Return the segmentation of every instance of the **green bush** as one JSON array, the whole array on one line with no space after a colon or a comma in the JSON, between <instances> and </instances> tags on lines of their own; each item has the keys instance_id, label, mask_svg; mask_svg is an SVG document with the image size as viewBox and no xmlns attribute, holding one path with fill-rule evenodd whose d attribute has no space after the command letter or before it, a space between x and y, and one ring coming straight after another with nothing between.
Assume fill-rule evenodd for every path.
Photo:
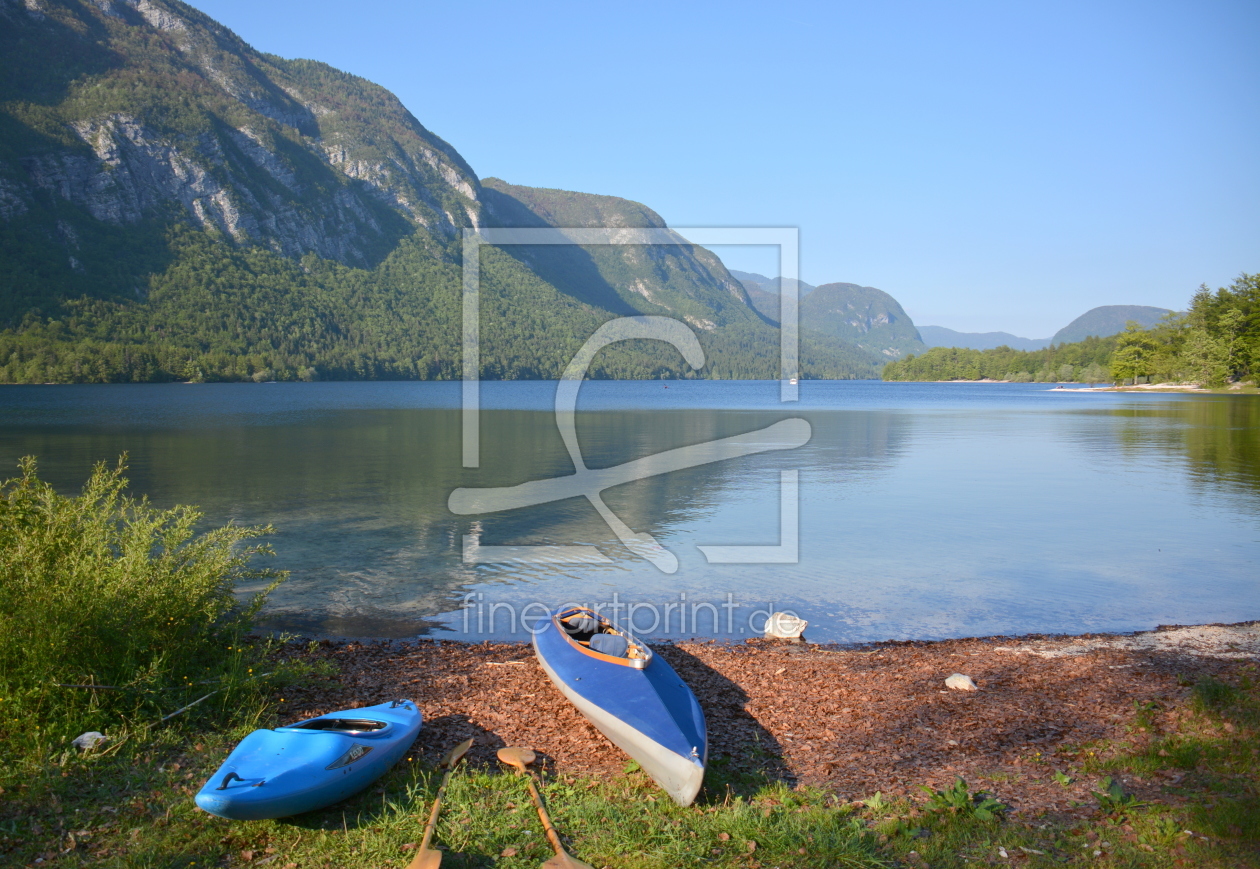
<instances>
[{"instance_id":1,"label":"green bush","mask_svg":"<svg viewBox=\"0 0 1260 869\"><path fill-rule=\"evenodd\" d=\"M83 731L151 724L197 698L213 692L196 713L242 708L258 695L262 646L241 643L267 592L283 578L279 572L251 568L252 556L271 552L267 546L240 544L271 532L271 528L228 526L195 534L201 514L186 506L163 511L127 495L123 460L112 470L99 463L79 496L66 498L38 478L35 459L29 456L20 462L21 476L0 483L0 741L15 750L57 746ZM233 593L238 582L272 579L272 585L242 606Z\"/></svg>"}]
</instances>

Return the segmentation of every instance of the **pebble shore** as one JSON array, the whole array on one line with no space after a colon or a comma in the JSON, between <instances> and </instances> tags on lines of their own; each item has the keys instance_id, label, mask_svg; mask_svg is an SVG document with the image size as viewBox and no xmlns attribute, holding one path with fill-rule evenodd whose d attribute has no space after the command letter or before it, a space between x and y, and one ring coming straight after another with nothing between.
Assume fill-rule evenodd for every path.
<instances>
[{"instance_id":1,"label":"pebble shore","mask_svg":"<svg viewBox=\"0 0 1260 869\"><path fill-rule=\"evenodd\" d=\"M1133 745L1153 736L1133 726L1138 708L1154 709L1155 722L1180 715L1195 681L1205 677L1229 678L1260 661L1260 621L1245 624L1164 628L1132 635L997 637L839 647L759 639L734 644L700 641L653 644L694 690L705 712L710 736L710 761L747 775L827 788L844 799L862 799L874 793L921 796L917 786L946 787L957 777L994 792L1017 813L1072 813L1097 783L1081 779L1066 787L1053 781L1053 771L1077 767L1097 741L1126 739ZM528 645L516 643L469 644L423 639L374 643L325 641L289 644L285 654L332 660L339 673L288 691L280 707L285 722L344 708L409 697L420 704L426 720L411 760L435 762L450 745L472 736L476 742L469 761L493 767L496 748L512 744L535 749L552 775L622 776L628 758L593 728L548 682ZM954 673L970 676L978 691L949 690L944 682ZM1141 780L1126 783L1138 796L1170 782Z\"/></svg>"}]
</instances>

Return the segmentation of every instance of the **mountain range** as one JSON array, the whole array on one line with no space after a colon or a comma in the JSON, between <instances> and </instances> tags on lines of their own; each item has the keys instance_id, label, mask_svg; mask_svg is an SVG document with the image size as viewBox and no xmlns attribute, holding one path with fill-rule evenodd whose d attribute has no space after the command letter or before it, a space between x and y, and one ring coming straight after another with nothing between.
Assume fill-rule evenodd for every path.
<instances>
[{"instance_id":1,"label":"mountain range","mask_svg":"<svg viewBox=\"0 0 1260 869\"><path fill-rule=\"evenodd\" d=\"M802 325L888 359L895 359L910 353L919 353L927 349L911 319L892 296L876 288L838 282L815 286L795 280L799 319ZM742 283L752 304L768 319L779 322L781 289L786 279L733 270L731 274Z\"/></svg>"},{"instance_id":2,"label":"mountain range","mask_svg":"<svg viewBox=\"0 0 1260 869\"><path fill-rule=\"evenodd\" d=\"M918 329L927 347L953 347L983 350L1005 346L1018 350L1030 351L1042 349L1048 346L1079 342L1089 337L1107 337L1123 332L1128 321L1135 321L1146 329L1155 324L1172 311L1163 308L1131 305L1098 306L1078 317L1047 339L1027 339L1004 332L965 333L938 326L923 326Z\"/></svg>"},{"instance_id":3,"label":"mountain range","mask_svg":"<svg viewBox=\"0 0 1260 869\"><path fill-rule=\"evenodd\" d=\"M463 229L506 226L666 228L663 219L644 205L615 197L518 186L479 177L453 147L426 128L386 89L316 61L289 60L254 50L228 30L179 0L0 0L0 381L444 378L460 376ZM556 377L587 336L609 318L634 314L668 314L690 323L707 355L704 368L694 373L677 352L653 342L633 342L600 352L592 377L779 377L778 326L760 313L717 257L677 236L675 245L482 246L481 267L481 376L495 378ZM807 377L876 377L883 357L820 331L801 331L801 375Z\"/></svg>"},{"instance_id":4,"label":"mountain range","mask_svg":"<svg viewBox=\"0 0 1260 869\"><path fill-rule=\"evenodd\" d=\"M953 347L983 350L1006 346L1019 350L1028 351L1041 349L1049 345L1051 339L1028 339L1005 332L965 333L938 326L920 326L919 331L927 347Z\"/></svg>"},{"instance_id":5,"label":"mountain range","mask_svg":"<svg viewBox=\"0 0 1260 869\"><path fill-rule=\"evenodd\" d=\"M314 60L290 60L254 50L229 30L180 0L0 0L0 382L289 379L452 378L461 376L462 231L488 227L647 227L669 231L660 216L643 204L616 197L516 185L478 175L453 146L429 130L384 88ZM727 270L717 256L673 233L664 245L484 245L481 250L481 375L490 378L555 378L588 335L610 318L638 314L665 314L688 322L706 352L705 367L694 373L678 353L655 343L632 342L602 350L591 369L592 377L779 377L779 278ZM798 283L802 377L875 378L884 363L931 346L894 298L873 286ZM1110 328L1105 307L1066 328Z\"/></svg>"}]
</instances>

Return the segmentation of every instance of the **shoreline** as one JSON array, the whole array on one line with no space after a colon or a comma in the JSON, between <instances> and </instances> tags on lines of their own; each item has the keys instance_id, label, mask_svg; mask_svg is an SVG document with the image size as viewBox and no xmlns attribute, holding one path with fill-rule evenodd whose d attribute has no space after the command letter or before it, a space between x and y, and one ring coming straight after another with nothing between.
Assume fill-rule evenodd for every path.
<instances>
[{"instance_id":1,"label":"shoreline","mask_svg":"<svg viewBox=\"0 0 1260 869\"><path fill-rule=\"evenodd\" d=\"M678 641L654 644L697 695L709 723L710 763L798 786L822 787L846 799L861 799L875 792L918 797L917 786L948 787L956 777L994 783L993 790L1017 812L1051 811L1068 815L1092 801L1085 779L1068 788L1047 780L1052 769L1078 766L1092 757L1090 745L1151 739L1135 725L1138 715L1176 716L1202 678L1234 679L1260 662L1260 620L1229 625L1168 626L1129 634L1004 637L866 643L847 647L755 638L737 643ZM333 663L338 674L286 689L280 702L280 719L288 722L345 708L405 698L418 702L426 720L414 753L432 764L455 742L474 737L471 762L492 769L497 747L520 744L534 749L553 773L611 778L624 774L625 755L598 733L550 683L525 643L422 640L290 642L284 656ZM947 690L944 680L957 671L972 677L980 690L973 692ZM1135 794L1155 796L1165 783L1155 778L1125 782Z\"/></svg>"},{"instance_id":2,"label":"shoreline","mask_svg":"<svg viewBox=\"0 0 1260 869\"><path fill-rule=\"evenodd\" d=\"M1252 629L1257 633L1253 653L1260 658L1260 618L1226 623L1164 624L1127 631L1084 631L1080 633L1056 633L1036 632L1012 634L993 634L950 637L841 641L814 641L808 639L808 628L800 640L773 640L757 634L737 636L639 636L650 645L705 644L723 646L737 646L755 642L777 642L841 652L850 651L865 651L880 647L978 641L993 642L1003 641L1027 645L1035 642L1052 645L1059 642L1087 643L1090 649L1106 646L1125 647L1134 642L1163 647L1192 635L1200 638L1210 636L1219 631L1231 637L1227 642L1237 642L1234 632L1249 638ZM478 639L465 639L454 636L419 634L412 636L341 635L262 626L251 633L300 644L318 643L322 644L374 646L379 645L429 643L475 647L488 644L526 648L531 647L531 639L499 636L485 636ZM1207 649L1228 653L1227 643L1208 640ZM265 612L259 620L265 622Z\"/></svg>"},{"instance_id":3,"label":"shoreline","mask_svg":"<svg viewBox=\"0 0 1260 869\"><path fill-rule=\"evenodd\" d=\"M1064 381L1039 384L1031 382L1021 382L1021 385L1046 385L1048 391L1077 392L1156 392L1202 394L1208 395L1217 394L1235 395L1260 393L1260 387L1255 386L1245 387L1239 382L1223 388L1214 389L1203 387L1193 383L1178 383L1166 382L1155 384L1146 384L1115 386L1082 386L1075 382ZM922 381L881 381L889 383L977 384L1012 384L1018 381L984 378L975 380L961 379Z\"/></svg>"}]
</instances>

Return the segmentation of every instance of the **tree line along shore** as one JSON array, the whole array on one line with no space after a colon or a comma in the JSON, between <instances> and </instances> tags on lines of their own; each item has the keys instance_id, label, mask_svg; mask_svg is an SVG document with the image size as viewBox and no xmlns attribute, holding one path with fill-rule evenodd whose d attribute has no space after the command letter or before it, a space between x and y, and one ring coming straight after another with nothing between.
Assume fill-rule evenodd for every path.
<instances>
[{"instance_id":1,"label":"tree line along shore","mask_svg":"<svg viewBox=\"0 0 1260 869\"><path fill-rule=\"evenodd\" d=\"M1260 274L1243 274L1229 287L1212 292L1204 285L1194 294L1186 312L1172 314L1148 330L1131 322L1122 334L1105 338L1091 337L1078 343L1055 345L1036 351L1021 351L1006 347L984 350L939 347L886 364L881 378L886 381L994 380L1015 382L1146 383L1192 383L1207 388L1220 388L1232 383L1254 382L1260 373Z\"/></svg>"}]
</instances>

